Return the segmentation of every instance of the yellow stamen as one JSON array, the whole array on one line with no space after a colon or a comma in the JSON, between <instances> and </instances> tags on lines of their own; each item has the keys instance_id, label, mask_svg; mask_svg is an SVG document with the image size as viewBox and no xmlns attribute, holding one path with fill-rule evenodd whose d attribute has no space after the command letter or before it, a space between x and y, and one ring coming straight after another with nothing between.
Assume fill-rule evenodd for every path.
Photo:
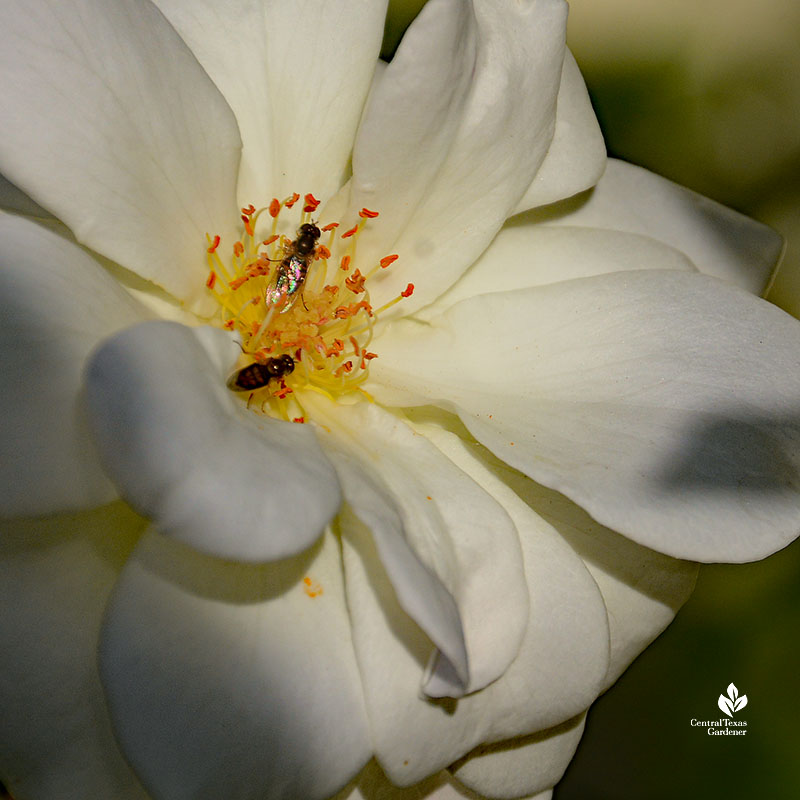
<instances>
[{"instance_id":1,"label":"yellow stamen","mask_svg":"<svg viewBox=\"0 0 800 800\"><path fill-rule=\"evenodd\" d=\"M228 383L234 390L248 389L247 407L290 421L306 421L309 417L297 395L307 390L319 393L335 401L354 392L361 398L372 399L360 386L368 378L369 362L378 355L368 351L377 315L411 293L413 286L376 311L370 304L368 279L382 268L388 267L398 256L390 254L364 273L356 267L356 247L360 232L378 213L362 208L357 223L337 236L338 221L319 226L311 217L320 203L310 194L304 195L299 224L314 233L305 235L305 249L298 246L304 234L299 226L294 240L278 232L282 210L292 208L301 197L296 193L281 201L274 197L268 206L258 209L251 205L241 208L242 232L236 243L224 245L232 255L226 267L219 254L220 237L207 235L208 289L219 302L218 325L240 333L243 353L240 364L241 370L255 363L243 384ZM270 233L259 232L260 217L265 211L271 219ZM328 234L324 244L318 241L323 232Z\"/></svg>"}]
</instances>

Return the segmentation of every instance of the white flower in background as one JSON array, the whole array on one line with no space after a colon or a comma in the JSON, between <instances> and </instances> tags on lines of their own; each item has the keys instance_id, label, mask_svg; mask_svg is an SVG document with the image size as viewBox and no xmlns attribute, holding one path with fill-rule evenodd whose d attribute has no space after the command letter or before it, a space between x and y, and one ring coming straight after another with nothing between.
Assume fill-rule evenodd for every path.
<instances>
[{"instance_id":1,"label":"white flower in background","mask_svg":"<svg viewBox=\"0 0 800 800\"><path fill-rule=\"evenodd\" d=\"M799 527L800 324L757 298L781 249L776 236L761 226L634 167L608 161L580 75L563 42L567 5L559 0L431 0L387 67L377 61L385 9L382 3L177 2L35 2L2 9L2 187L3 509L7 517L62 515L4 525L0 771L20 798L187 798L465 797L465 786L488 797L547 796L574 754L588 706L667 624L692 589L696 561L759 559L794 539ZM331 253L327 278L318 258L290 309L264 303L265 279L246 270L276 268L251 209L298 189L324 201L316 215ZM246 400L225 385L238 363L293 354L295 370ZM348 314L322 302L333 286L354 304L371 269L367 307ZM275 216L275 232L292 236L303 218L298 205ZM339 234L362 218L356 253ZM259 288L238 309L234 282ZM227 260L236 240L252 260Z\"/></svg>"}]
</instances>

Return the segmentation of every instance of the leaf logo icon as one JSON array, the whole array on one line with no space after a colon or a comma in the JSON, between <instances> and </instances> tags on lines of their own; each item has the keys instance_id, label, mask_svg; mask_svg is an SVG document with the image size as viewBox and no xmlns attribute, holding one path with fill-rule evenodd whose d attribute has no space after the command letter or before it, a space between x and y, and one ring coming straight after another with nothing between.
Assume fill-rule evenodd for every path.
<instances>
[{"instance_id":1,"label":"leaf logo icon","mask_svg":"<svg viewBox=\"0 0 800 800\"><path fill-rule=\"evenodd\" d=\"M718 699L718 706L723 713L732 718L734 713L740 710L746 706L748 701L746 695L739 695L736 685L731 682L727 688L727 697L721 694Z\"/></svg>"}]
</instances>

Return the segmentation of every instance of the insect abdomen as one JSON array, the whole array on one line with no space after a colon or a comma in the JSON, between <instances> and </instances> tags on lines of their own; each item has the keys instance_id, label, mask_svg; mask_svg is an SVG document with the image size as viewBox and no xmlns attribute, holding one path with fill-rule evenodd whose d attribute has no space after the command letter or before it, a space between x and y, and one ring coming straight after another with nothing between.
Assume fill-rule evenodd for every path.
<instances>
[{"instance_id":1,"label":"insect abdomen","mask_svg":"<svg viewBox=\"0 0 800 800\"><path fill-rule=\"evenodd\" d=\"M252 391L263 388L269 384L270 380L279 379L291 373L294 369L295 364L291 356L285 355L269 359L264 363L255 362L242 368L232 375L228 382L228 387L235 391Z\"/></svg>"}]
</instances>

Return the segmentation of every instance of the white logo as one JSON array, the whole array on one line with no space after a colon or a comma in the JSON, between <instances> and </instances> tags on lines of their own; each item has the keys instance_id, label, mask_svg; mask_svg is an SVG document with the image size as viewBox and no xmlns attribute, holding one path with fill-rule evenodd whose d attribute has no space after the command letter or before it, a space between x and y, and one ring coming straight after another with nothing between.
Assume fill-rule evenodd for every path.
<instances>
[{"instance_id":1,"label":"white logo","mask_svg":"<svg viewBox=\"0 0 800 800\"><path fill-rule=\"evenodd\" d=\"M699 720L693 717L690 722L690 726L705 730L705 733L710 736L741 736L746 735L748 722L742 719L734 719L733 716L747 705L748 700L746 695L740 695L738 690L734 683L730 683L727 688L727 695L721 694L718 699L718 706L725 716L716 720Z\"/></svg>"},{"instance_id":2,"label":"white logo","mask_svg":"<svg viewBox=\"0 0 800 800\"><path fill-rule=\"evenodd\" d=\"M747 705L748 700L746 695L740 695L736 686L731 682L727 688L727 697L721 693L718 700L718 706L723 713L732 718L734 713L739 711Z\"/></svg>"}]
</instances>

